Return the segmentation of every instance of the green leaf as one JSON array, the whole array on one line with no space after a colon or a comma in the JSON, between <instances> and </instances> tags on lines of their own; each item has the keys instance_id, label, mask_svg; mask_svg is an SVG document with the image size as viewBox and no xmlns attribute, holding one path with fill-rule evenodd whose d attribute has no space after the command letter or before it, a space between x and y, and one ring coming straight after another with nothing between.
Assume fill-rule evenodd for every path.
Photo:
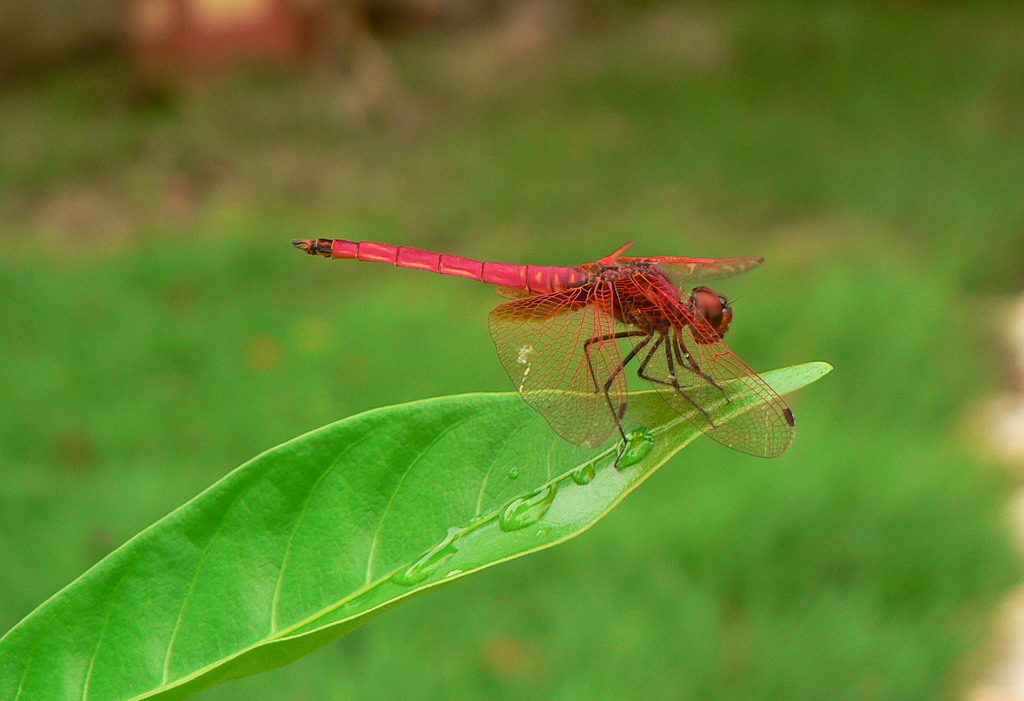
<instances>
[{"instance_id":1,"label":"green leaf","mask_svg":"<svg viewBox=\"0 0 1024 701\"><path fill-rule=\"evenodd\" d=\"M614 468L615 444L598 451L578 448L554 436L543 419L513 393L445 397L374 410L321 428L261 454L123 545L30 614L0 640L0 697L30 699L182 698L218 682L282 665L348 632L401 599L497 563L562 542L585 531L699 433L651 391L632 397L629 418L646 429L631 448L635 464ZM814 381L832 369L825 363L810 363L764 374L779 392L790 392Z\"/></svg>"}]
</instances>

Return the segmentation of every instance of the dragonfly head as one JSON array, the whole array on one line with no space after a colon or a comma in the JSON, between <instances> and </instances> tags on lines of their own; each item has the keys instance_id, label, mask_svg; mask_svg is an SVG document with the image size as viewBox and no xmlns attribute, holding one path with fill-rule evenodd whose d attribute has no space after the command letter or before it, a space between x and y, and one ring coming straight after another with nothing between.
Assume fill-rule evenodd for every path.
<instances>
[{"instance_id":1,"label":"dragonfly head","mask_svg":"<svg viewBox=\"0 0 1024 701\"><path fill-rule=\"evenodd\" d=\"M701 314L718 335L718 339L707 339L708 343L716 341L725 335L733 318L733 311L726 297L715 292L708 287L700 286L693 289L690 296L690 300L693 305ZM696 338L697 342L701 342L701 338Z\"/></svg>"}]
</instances>

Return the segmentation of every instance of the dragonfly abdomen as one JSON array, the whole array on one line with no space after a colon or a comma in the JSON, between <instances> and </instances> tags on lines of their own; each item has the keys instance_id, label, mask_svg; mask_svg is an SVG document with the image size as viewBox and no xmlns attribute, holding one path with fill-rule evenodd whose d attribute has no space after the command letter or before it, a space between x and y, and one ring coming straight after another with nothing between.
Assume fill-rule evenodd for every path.
<instances>
[{"instance_id":1,"label":"dragonfly abdomen","mask_svg":"<svg viewBox=\"0 0 1024 701\"><path fill-rule=\"evenodd\" d=\"M316 239L300 239L293 241L293 245L313 255L319 254L329 258L352 259L369 262L385 262L401 267L432 271L437 273L475 279L490 284L521 289L534 294L560 291L583 283L588 278L585 274L571 267L524 265L483 261L405 246L397 246L378 242L320 238Z\"/></svg>"}]
</instances>

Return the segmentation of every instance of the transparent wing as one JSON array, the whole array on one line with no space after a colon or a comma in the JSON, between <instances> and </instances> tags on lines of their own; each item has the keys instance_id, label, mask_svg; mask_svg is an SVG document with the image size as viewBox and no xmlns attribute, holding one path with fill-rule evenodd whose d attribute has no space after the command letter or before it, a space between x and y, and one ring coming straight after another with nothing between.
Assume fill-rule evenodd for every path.
<instances>
[{"instance_id":1,"label":"transparent wing","mask_svg":"<svg viewBox=\"0 0 1024 701\"><path fill-rule=\"evenodd\" d=\"M512 299L518 299L530 296L531 293L527 290L521 288L508 286L498 286L494 289L500 296Z\"/></svg>"},{"instance_id":2,"label":"transparent wing","mask_svg":"<svg viewBox=\"0 0 1024 701\"><path fill-rule=\"evenodd\" d=\"M639 375L652 383L667 402L709 436L729 447L755 456L772 457L779 455L789 447L795 434L793 415L788 406L766 381L735 354L704 319L685 303L661 294L640 275L615 281L618 295L643 299L650 312L668 320L667 329L646 346L640 355Z\"/></svg>"},{"instance_id":3,"label":"transparent wing","mask_svg":"<svg viewBox=\"0 0 1024 701\"><path fill-rule=\"evenodd\" d=\"M623 409L628 388L621 366L621 356L615 336L618 330L612 307L614 290L606 282L558 292L532 296L501 304L489 315L489 327L501 362L516 388L525 400L544 417L558 434L571 442L588 447L595 447L605 442L615 427L615 418Z\"/></svg>"},{"instance_id":4,"label":"transparent wing","mask_svg":"<svg viewBox=\"0 0 1024 701\"><path fill-rule=\"evenodd\" d=\"M665 276L678 288L694 282L705 282L733 276L747 271L763 263L763 258L757 257L719 259L664 256L655 256L639 259L621 258L620 261L644 260L655 263Z\"/></svg>"}]
</instances>

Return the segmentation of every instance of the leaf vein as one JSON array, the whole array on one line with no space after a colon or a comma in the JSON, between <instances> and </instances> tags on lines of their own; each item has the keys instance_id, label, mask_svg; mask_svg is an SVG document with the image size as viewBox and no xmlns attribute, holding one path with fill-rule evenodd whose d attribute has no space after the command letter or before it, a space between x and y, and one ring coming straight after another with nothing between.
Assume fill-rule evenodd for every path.
<instances>
[{"instance_id":1,"label":"leaf vein","mask_svg":"<svg viewBox=\"0 0 1024 701\"><path fill-rule=\"evenodd\" d=\"M358 440L349 444L344 450L340 452L327 469L320 476L312 486L299 513L296 518L295 523L286 545L273 595L271 609L271 634L277 633L278 627L278 607L285 574L295 537L307 513L309 506L324 480L338 467L344 457L348 455L353 449L378 432L381 427L377 427L367 433Z\"/></svg>"},{"instance_id":2,"label":"leaf vein","mask_svg":"<svg viewBox=\"0 0 1024 701\"><path fill-rule=\"evenodd\" d=\"M92 654L90 657L87 673L83 683L83 689L81 699L85 701L88 697L93 672L96 660L109 622L113 607L113 603L116 596L127 575L126 571L120 578L108 598L106 607L107 609L97 637L97 641Z\"/></svg>"},{"instance_id":3,"label":"leaf vein","mask_svg":"<svg viewBox=\"0 0 1024 701\"><path fill-rule=\"evenodd\" d=\"M486 488L493 470L497 465L497 460L491 462L490 466L486 472L477 497L474 518L480 517L482 511L482 506ZM508 433L501 445L499 450L494 454L499 455L508 445L514 436L526 427L529 423L525 422L514 430Z\"/></svg>"},{"instance_id":4,"label":"leaf vein","mask_svg":"<svg viewBox=\"0 0 1024 701\"><path fill-rule=\"evenodd\" d=\"M384 523L397 496L405 482L413 467L419 463L432 447L444 437L460 426L475 418L472 413L449 426L439 433L425 446L419 452L404 471L390 498L383 511L368 552L365 580L366 585L373 581L373 566Z\"/></svg>"},{"instance_id":5,"label":"leaf vein","mask_svg":"<svg viewBox=\"0 0 1024 701\"><path fill-rule=\"evenodd\" d=\"M183 600L176 619L174 628L170 637L164 663L162 683L166 684L170 675L170 662L172 658L174 647L186 609L193 593L201 570L209 552L219 536L227 520L227 516L237 503L259 480L251 483L241 490L220 513L220 522L200 556L189 584L189 588Z\"/></svg>"}]
</instances>

